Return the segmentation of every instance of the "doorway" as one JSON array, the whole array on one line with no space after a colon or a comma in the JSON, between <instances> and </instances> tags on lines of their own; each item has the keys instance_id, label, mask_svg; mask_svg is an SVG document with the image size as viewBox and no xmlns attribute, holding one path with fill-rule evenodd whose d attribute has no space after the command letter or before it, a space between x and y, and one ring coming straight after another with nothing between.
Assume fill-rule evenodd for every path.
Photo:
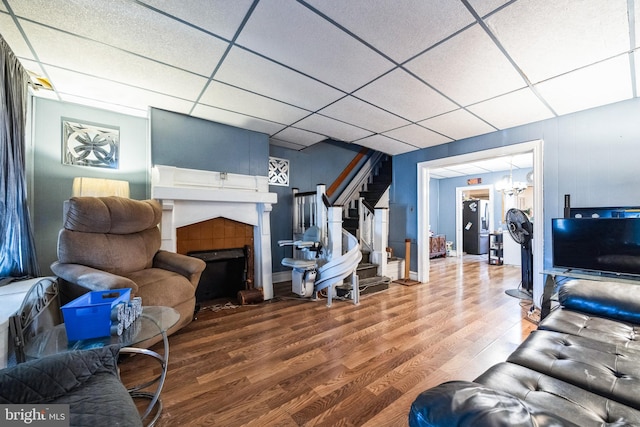
<instances>
[{"instance_id":1,"label":"doorway","mask_svg":"<svg viewBox=\"0 0 640 427\"><path fill-rule=\"evenodd\" d=\"M534 227L533 251L534 255L533 271L534 281L534 301L538 306L542 293L543 283L542 279L543 261L544 236L543 185L543 140L535 140L493 149L419 163L417 176L418 202L417 206L418 220L418 234L417 238L418 266L417 279L421 282L428 282L430 262L428 254L429 249L428 236L430 220L429 215L429 198L430 168L443 167L499 157L530 153L533 155L533 190L534 194L533 209L536 213L536 222L542 226ZM460 229L463 221L460 221Z\"/></svg>"},{"instance_id":2,"label":"doorway","mask_svg":"<svg viewBox=\"0 0 640 427\"><path fill-rule=\"evenodd\" d=\"M456 187L456 205L455 210L456 214L455 255L459 257L463 255L465 229L464 218L464 206L465 200L473 199L478 200L488 200L488 212L485 214L481 213L481 218L485 218L487 222L484 226L478 227L488 233L493 232L494 204L494 196L493 185L475 185L464 187ZM487 245L488 243L488 235L487 237Z\"/></svg>"}]
</instances>

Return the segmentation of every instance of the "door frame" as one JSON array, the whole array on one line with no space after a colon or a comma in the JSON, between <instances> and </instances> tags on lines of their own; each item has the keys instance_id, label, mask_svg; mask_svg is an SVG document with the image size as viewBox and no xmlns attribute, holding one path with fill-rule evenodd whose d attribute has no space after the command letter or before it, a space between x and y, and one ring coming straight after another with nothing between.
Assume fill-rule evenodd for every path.
<instances>
[{"instance_id":1,"label":"door frame","mask_svg":"<svg viewBox=\"0 0 640 427\"><path fill-rule=\"evenodd\" d=\"M534 210L536 214L534 230L533 245L534 260L533 264L534 274L534 302L538 307L543 287L542 274L544 262L544 227L545 221L543 208L544 204L543 195L543 151L544 145L543 140L539 139L486 150L417 163L417 210L418 230L417 241L418 263L417 280L423 283L429 282L429 270L430 266L429 251L429 197L430 169L455 165L481 160L526 153L533 153L534 175Z\"/></svg>"}]
</instances>

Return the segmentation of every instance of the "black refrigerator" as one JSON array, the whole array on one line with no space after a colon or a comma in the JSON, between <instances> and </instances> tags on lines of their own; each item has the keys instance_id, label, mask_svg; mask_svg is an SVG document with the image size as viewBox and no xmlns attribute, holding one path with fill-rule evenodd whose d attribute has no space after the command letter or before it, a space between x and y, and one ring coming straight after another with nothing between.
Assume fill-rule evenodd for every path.
<instances>
[{"instance_id":1,"label":"black refrigerator","mask_svg":"<svg viewBox=\"0 0 640 427\"><path fill-rule=\"evenodd\" d=\"M475 254L479 255L488 253L489 235L488 200L474 200L467 200L463 202L463 251L469 254Z\"/></svg>"}]
</instances>

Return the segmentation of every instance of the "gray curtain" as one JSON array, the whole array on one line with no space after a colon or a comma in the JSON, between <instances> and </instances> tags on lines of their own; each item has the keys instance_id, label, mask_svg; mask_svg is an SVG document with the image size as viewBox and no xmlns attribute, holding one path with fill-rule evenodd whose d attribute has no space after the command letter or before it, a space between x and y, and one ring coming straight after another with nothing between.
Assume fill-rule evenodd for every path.
<instances>
[{"instance_id":1,"label":"gray curtain","mask_svg":"<svg viewBox=\"0 0 640 427\"><path fill-rule=\"evenodd\" d=\"M29 76L0 34L0 283L8 281L1 278L16 277L36 277L40 274L35 252L35 248L27 201L25 171L25 143L26 105L28 93Z\"/></svg>"}]
</instances>

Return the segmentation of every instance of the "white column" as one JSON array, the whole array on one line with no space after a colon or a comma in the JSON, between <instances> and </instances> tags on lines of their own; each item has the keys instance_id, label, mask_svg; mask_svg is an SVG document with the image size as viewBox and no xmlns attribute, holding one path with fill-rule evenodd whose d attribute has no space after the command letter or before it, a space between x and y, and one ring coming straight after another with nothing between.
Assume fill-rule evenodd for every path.
<instances>
[{"instance_id":1,"label":"white column","mask_svg":"<svg viewBox=\"0 0 640 427\"><path fill-rule=\"evenodd\" d=\"M270 213L272 209L272 205L268 203L259 203L257 206L259 217L259 226L254 228L254 245L258 245L259 249L254 251L254 257L255 263L254 267L255 283L255 287L263 289L264 300L272 299L274 295L273 289L272 268L271 243L270 222Z\"/></svg>"},{"instance_id":2,"label":"white column","mask_svg":"<svg viewBox=\"0 0 640 427\"><path fill-rule=\"evenodd\" d=\"M373 245L373 253L371 254L372 262L373 263L378 265L378 275L383 276L387 276L387 254L386 249L388 246L388 220L389 212L387 208L376 208L374 216Z\"/></svg>"},{"instance_id":3,"label":"white column","mask_svg":"<svg viewBox=\"0 0 640 427\"><path fill-rule=\"evenodd\" d=\"M161 200L162 212L162 216L160 225L161 235L161 249L173 252L176 252L177 248L176 239L176 228L174 225L175 214L174 213L174 200L168 200L165 199Z\"/></svg>"}]
</instances>

